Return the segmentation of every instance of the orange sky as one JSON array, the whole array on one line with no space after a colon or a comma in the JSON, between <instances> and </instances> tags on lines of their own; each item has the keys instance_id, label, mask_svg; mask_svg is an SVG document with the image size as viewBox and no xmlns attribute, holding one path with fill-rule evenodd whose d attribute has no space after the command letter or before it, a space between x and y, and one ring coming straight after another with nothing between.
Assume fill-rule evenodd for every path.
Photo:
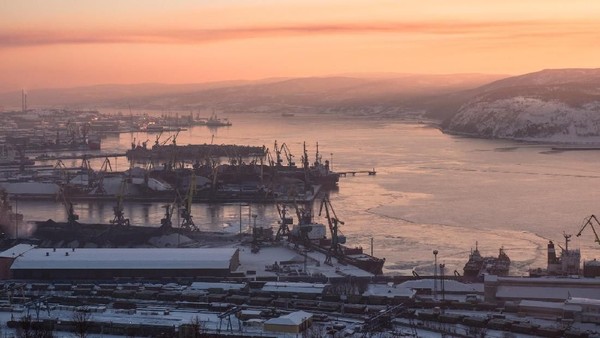
<instances>
[{"instance_id":1,"label":"orange sky","mask_svg":"<svg viewBox=\"0 0 600 338\"><path fill-rule=\"evenodd\" d=\"M270 0L168 1L148 0L132 1L20 0L0 2L0 91L110 83L139 83L143 82L184 83L286 76L312 76L364 72L447 73L467 72L519 74L547 68L599 67L600 53L600 2L585 0L554 1L550 0L524 0L478 1L466 0L376 1Z\"/></svg>"}]
</instances>

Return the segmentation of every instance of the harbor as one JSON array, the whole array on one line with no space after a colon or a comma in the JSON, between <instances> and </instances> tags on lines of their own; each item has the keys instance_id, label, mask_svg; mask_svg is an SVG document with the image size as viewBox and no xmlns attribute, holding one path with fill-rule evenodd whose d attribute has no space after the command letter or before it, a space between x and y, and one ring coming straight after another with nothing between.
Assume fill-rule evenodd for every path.
<instances>
[{"instance_id":1,"label":"harbor","mask_svg":"<svg viewBox=\"0 0 600 338\"><path fill-rule=\"evenodd\" d=\"M554 157L566 157L585 166L587 156L568 153L545 155L542 147L524 147L511 152L493 152L506 144L501 141L474 142L472 146L488 147L488 152L476 152L463 143L457 143L458 151L473 158L459 164L441 158L433 152L422 155L411 153L394 153L393 147L373 141L364 141L372 152L367 157L360 148L339 146L344 142L352 142L351 136L331 138L326 132L334 122L345 136L344 129L354 127L356 123L339 124L339 120L324 121L322 127L297 135L295 125L286 126L266 115L249 119L242 116L232 118L235 124L214 134L215 144L264 145L272 150L275 140L288 144L296 166L302 168L303 145L305 141L310 162L314 162L317 139L322 161L329 160L335 173L376 167L377 175L358 174L340 178L337 186L330 190L330 199L336 210L344 219L352 220L342 228L349 241L368 249L373 237L377 256L386 257L385 271L389 273L411 275L413 270L422 275L433 270L423 257L431 257L431 247L443 247L445 266L461 272L470 251L478 241L480 251L486 255L496 253L503 245L513 264L512 274L527 275L530 268L546 266L545 248L549 238L562 243L560 234L564 231L575 233L577 220L594 211L583 192L587 192L585 181L592 184L596 178L591 167L584 170L563 169L560 164L552 162ZM274 200L260 204L244 199L205 204L206 199L191 206L196 224L203 230L238 232L241 223L245 232L253 222L250 215L255 213L257 224L274 225L279 219ZM74 209L83 223L105 223L114 218L112 210L123 181L120 175L130 169L130 164L122 157L110 159L112 172L108 169L103 179L106 195L92 198L73 198ZM11 198L11 202L24 216L24 222L51 219L66 220L65 208L55 185L43 199L31 200L25 197ZM390 122L386 127L375 122L353 132L356 137L367 140L372 134L371 128L378 128L380 134L406 135L406 149L417 149L420 145L410 141L420 133L426 132L433 143L423 145L434 150L452 142L452 138L417 125ZM135 225L159 225L164 215L164 205L175 202L171 195L162 202L149 199L145 202L129 198L127 188L123 200L126 216ZM567 197L564 206L553 203L554 192L531 199L529 191L543 188L528 180L535 177L559 179L553 181ZM130 148L133 139L144 140L149 137L136 133L103 138L103 151L115 154ZM199 125L193 132L179 132L177 144L203 144L211 140L213 133ZM502 158L527 156L540 166L510 166L496 161L485 167L477 165L482 161L491 161L491 154ZM582 260L594 260L595 243L579 237L574 245L582 249ZM73 178L78 175L80 186L88 188L86 177L75 174L82 168L82 160L62 160ZM546 213L531 213L524 206L529 204L538 209L573 210L561 213L558 219L547 218ZM468 189L462 184L467 176L482 179L487 186L482 191ZM94 172L99 172L106 158L90 158L89 163ZM231 194L252 190L250 186L223 186ZM36 162L47 171L55 171L56 160ZM406 242L416 245L412 250L399 254L396 249ZM19 177L26 181L31 178L16 170L7 177L14 181ZM294 123L308 124L314 117L295 116ZM450 245L438 243L438 233L443 233L451 239ZM463 199L473 201L473 207L452 196L458 192ZM507 197L508 192L527 189L516 197ZM182 197L189 193L185 182L181 182ZM229 159L219 159L219 165L230 167ZM503 205L502 209L490 209L487 202L494 204ZM279 130L290 138L279 138L280 132L274 133L266 130ZM503 239L511 236L517 239L510 245ZM282 167L287 170L288 160L282 155ZM298 197L305 187L299 185L294 194ZM522 184L505 186L506 179ZM490 189L495 192L492 197L483 192ZM507 218L516 220L507 224L501 220ZM197 175L197 186L204 182ZM295 197L279 195L291 201ZM166 133L160 138L166 140L170 134ZM441 180L441 173L451 174ZM191 170L194 163L190 161L187 165ZM426 200L419 196L432 196ZM246 127L237 129L240 124Z\"/></svg>"},{"instance_id":2,"label":"harbor","mask_svg":"<svg viewBox=\"0 0 600 338\"><path fill-rule=\"evenodd\" d=\"M101 177L105 193L88 197L59 187L42 199L22 194L9 195L10 211L24 214L22 218L9 217L6 246L11 254L13 237L35 238L30 247L31 261L18 271L19 280L34 280L22 284L22 302L10 306L14 314L32 312L35 304L50 299L54 310L40 312L39 316L55 330L72 331L75 324L52 322L52 316L72 316L81 307L92 308L96 334L126 332L126 327L111 319L128 303L128 325L140 332L171 334L188 330L195 317L182 313L192 313L208 322L202 329L214 335L237 334L246 336L270 334L274 337L285 337L283 333L271 330L270 322L300 311L310 313L311 326L348 333L388 332L390 336L439 333L471 335L475 332L536 332L540 335L584 335L595 330L587 320L566 326L538 320L525 322L517 315L524 312L532 316L553 304L571 304L568 295L558 295L547 304L533 309L528 302L549 301L539 295L548 282L562 289L561 273L546 280L531 276L527 287L533 289L531 296L513 304L500 285L512 285L539 267L551 269L549 254L542 252L541 263L522 266L521 242L507 243L483 231L474 230L457 244L457 255L430 243L399 251L384 238L394 238L394 227L382 227L391 220L359 212L362 208L374 210L372 204L381 202L381 196L365 197L364 189L381 179L389 180L391 167L383 162L352 161L357 154L339 149L326 138L311 146L297 137L257 148L265 153L262 165L258 158L251 167L252 157L236 156L222 158L214 163L238 174L248 170L243 176L265 183L265 177L292 178L299 183L276 199L262 200L253 195L245 199L232 193L225 199L201 199L200 183L213 181L214 177L200 175L206 163L191 156L179 159L157 157L150 170L130 164L119 155L120 170L112 170L117 161L106 157L74 156L59 166L50 164L54 159L42 159L39 164L46 177L63 177L85 189L98 188L97 179ZM147 251L144 256L173 261L199 250L195 255L224 255L217 259L229 262L220 270L201 265L184 267L174 275L155 264L152 274L130 268L146 263L131 261L127 271L117 266L103 272L88 271L90 257L106 268L114 264L103 255L113 247L166 250L162 252ZM136 200L133 185L153 170L157 173L149 176L168 182L166 172L173 171L175 177L189 177L176 194L156 194ZM68 276L58 268L64 259L83 259L82 271L71 270L71 284L55 282ZM402 221L402 238L429 233L430 225ZM138 145L120 134L118 138L108 138L106 151L120 155L119 150ZM174 132L163 140L166 150L190 143L191 134ZM316 163L338 176L336 181L327 181L306 175L306 169L317 168ZM35 261L48 258L57 264L57 271L35 272ZM148 317L156 308L165 309L170 326L165 326L163 321L150 321ZM358 283L343 301L339 291L349 279ZM584 290L574 296L586 296L587 281L563 287ZM201 283L220 283L224 281L234 284L219 292L220 285L211 284L202 292ZM490 262L510 257L501 273ZM230 189L236 181L223 170L217 179L226 178ZM302 286L319 293L313 296L299 296ZM369 226L376 218L379 235ZM494 294L483 293L484 288L497 288ZM294 291L287 292L275 283L282 283ZM227 144L245 144L233 137ZM308 181L310 194L301 194ZM262 313L269 308L276 308L278 313ZM176 248L190 252L167 253ZM83 300L79 303L72 303L75 295ZM489 256L500 248L500 257ZM556 262L569 253L558 253ZM30 180L21 172L23 184ZM500 306L506 309L501 313L493 310ZM39 216L32 220L31 209ZM142 139L139 134L132 134L131 138ZM468 269L470 257L475 263Z\"/></svg>"}]
</instances>

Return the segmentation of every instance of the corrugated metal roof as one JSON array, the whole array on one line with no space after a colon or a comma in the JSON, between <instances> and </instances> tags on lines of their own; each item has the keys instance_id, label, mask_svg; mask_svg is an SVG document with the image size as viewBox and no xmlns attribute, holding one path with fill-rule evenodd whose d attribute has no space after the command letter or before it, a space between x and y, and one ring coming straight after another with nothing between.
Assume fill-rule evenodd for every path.
<instances>
[{"instance_id":1,"label":"corrugated metal roof","mask_svg":"<svg viewBox=\"0 0 600 338\"><path fill-rule=\"evenodd\" d=\"M78 248L74 250L63 248L52 249L48 248L36 248L26 252L17 258L11 267L12 270L31 269L49 270L54 269L229 269L230 262L237 249L233 248Z\"/></svg>"},{"instance_id":2,"label":"corrugated metal roof","mask_svg":"<svg viewBox=\"0 0 600 338\"><path fill-rule=\"evenodd\" d=\"M30 244L19 244L15 246L2 252L0 252L0 257L3 258L14 258L30 250L35 248L37 246Z\"/></svg>"}]
</instances>

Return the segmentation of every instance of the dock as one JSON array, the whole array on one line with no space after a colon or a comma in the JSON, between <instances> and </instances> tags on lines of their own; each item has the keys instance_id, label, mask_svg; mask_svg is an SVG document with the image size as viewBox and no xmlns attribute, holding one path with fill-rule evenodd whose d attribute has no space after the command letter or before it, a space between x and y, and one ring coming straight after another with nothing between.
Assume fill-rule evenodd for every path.
<instances>
[{"instance_id":1,"label":"dock","mask_svg":"<svg viewBox=\"0 0 600 338\"><path fill-rule=\"evenodd\" d=\"M82 154L60 155L50 155L44 156L43 154L35 157L33 160L38 161L50 161L54 160L77 159L86 159L99 158L125 157L127 153L106 153L102 154Z\"/></svg>"},{"instance_id":2,"label":"dock","mask_svg":"<svg viewBox=\"0 0 600 338\"><path fill-rule=\"evenodd\" d=\"M372 176L376 175L376 173L375 169L371 170L368 170L352 171L338 172L339 176L341 177L345 177L349 175L354 176L357 174L369 174L367 175Z\"/></svg>"}]
</instances>

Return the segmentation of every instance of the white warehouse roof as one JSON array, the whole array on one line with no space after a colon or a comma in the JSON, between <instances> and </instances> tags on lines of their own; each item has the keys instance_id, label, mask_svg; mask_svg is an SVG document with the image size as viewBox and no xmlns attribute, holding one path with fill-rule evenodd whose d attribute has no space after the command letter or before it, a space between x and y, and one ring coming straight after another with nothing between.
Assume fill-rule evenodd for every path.
<instances>
[{"instance_id":1,"label":"white warehouse roof","mask_svg":"<svg viewBox=\"0 0 600 338\"><path fill-rule=\"evenodd\" d=\"M78 248L74 249L60 248L55 249L49 248L35 248L21 254L11 266L11 270L32 269L48 270L53 269L229 269L231 260L238 249L232 248Z\"/></svg>"},{"instance_id":2,"label":"white warehouse roof","mask_svg":"<svg viewBox=\"0 0 600 338\"><path fill-rule=\"evenodd\" d=\"M286 315L283 315L279 317L268 319L265 324L277 325L292 326L296 326L300 325L305 321L311 318L314 316L310 313L301 310L299 311L293 312Z\"/></svg>"},{"instance_id":3,"label":"white warehouse roof","mask_svg":"<svg viewBox=\"0 0 600 338\"><path fill-rule=\"evenodd\" d=\"M30 244L19 244L15 246L2 252L0 252L0 258L13 258L17 257L30 250L35 248L37 246Z\"/></svg>"}]
</instances>

